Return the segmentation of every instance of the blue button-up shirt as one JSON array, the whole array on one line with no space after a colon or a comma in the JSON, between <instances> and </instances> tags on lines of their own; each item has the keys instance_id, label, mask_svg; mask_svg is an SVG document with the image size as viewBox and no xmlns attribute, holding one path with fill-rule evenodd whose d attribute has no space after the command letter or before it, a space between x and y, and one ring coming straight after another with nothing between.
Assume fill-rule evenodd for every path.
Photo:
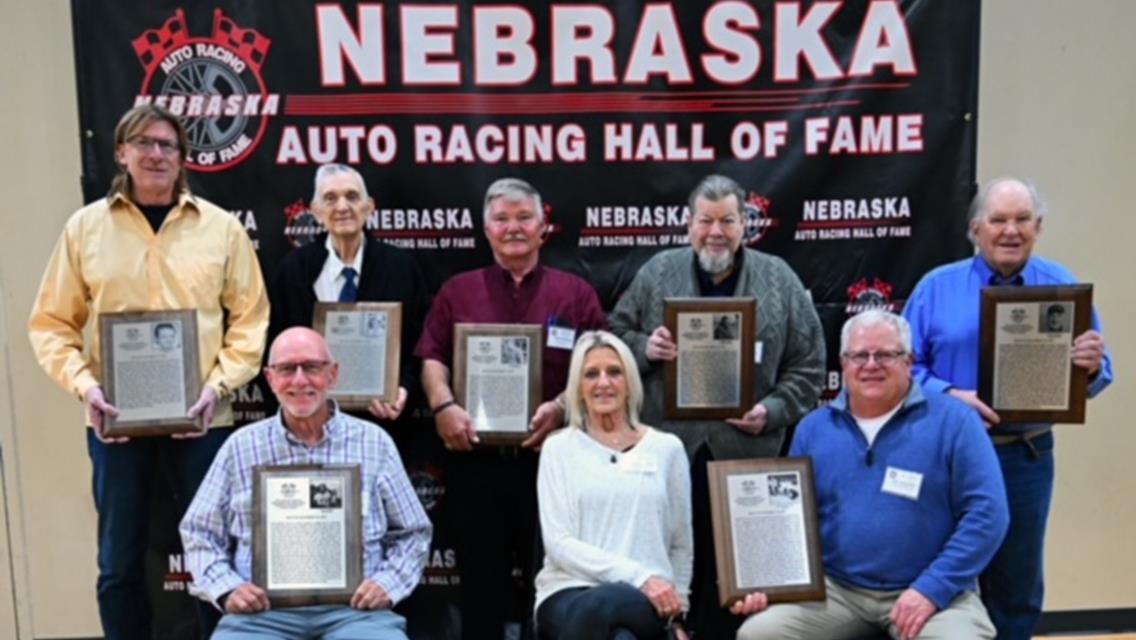
<instances>
[{"instance_id":1,"label":"blue button-up shirt","mask_svg":"<svg viewBox=\"0 0 1136 640\"><path fill-rule=\"evenodd\" d=\"M913 372L915 378L929 391L944 392L953 387L963 390L977 390L979 372L981 289L992 284L1054 285L1078 283L1076 277L1059 263L1036 256L1031 257L1019 274L1009 281L1001 280L998 275L980 255L938 267L927 274L917 285L902 313L911 325L915 361ZM1106 349L1098 373L1090 381L1088 393L1091 398L1113 382L1113 371L1110 352ZM996 426L992 433L1019 433L1044 428L1050 425L1041 423L1002 424ZM1094 306L1090 325L1094 330L1101 331L1100 319Z\"/></svg>"},{"instance_id":2,"label":"blue button-up shirt","mask_svg":"<svg viewBox=\"0 0 1136 640\"><path fill-rule=\"evenodd\" d=\"M294 437L281 420L280 413L236 431L222 446L181 523L180 528L187 564L193 578L190 593L216 603L219 597L252 580L253 467L261 465L359 465L361 470L364 575L380 585L395 604L409 595L418 583L427 559L432 526L408 478L391 437L377 425L341 413L337 407L325 427L324 439L311 446Z\"/></svg>"}]
</instances>

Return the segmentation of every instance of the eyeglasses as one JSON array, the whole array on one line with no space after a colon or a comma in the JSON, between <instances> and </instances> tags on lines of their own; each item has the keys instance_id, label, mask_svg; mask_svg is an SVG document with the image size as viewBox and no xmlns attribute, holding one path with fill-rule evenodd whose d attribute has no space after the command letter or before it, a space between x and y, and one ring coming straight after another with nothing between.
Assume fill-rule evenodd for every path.
<instances>
[{"instance_id":1,"label":"eyeglasses","mask_svg":"<svg viewBox=\"0 0 1136 640\"><path fill-rule=\"evenodd\" d=\"M176 142L163 139L146 137L140 135L129 138L127 142L136 149L143 152L148 151L156 145L161 153L166 156L172 156L176 154L180 151L180 145Z\"/></svg>"},{"instance_id":2,"label":"eyeglasses","mask_svg":"<svg viewBox=\"0 0 1136 640\"><path fill-rule=\"evenodd\" d=\"M895 363L907 355L906 351L899 350L895 351L887 351L869 352L863 351L842 353L842 357L856 366L861 367L867 365L870 360L874 360L879 366L889 366Z\"/></svg>"},{"instance_id":3,"label":"eyeglasses","mask_svg":"<svg viewBox=\"0 0 1136 640\"><path fill-rule=\"evenodd\" d=\"M716 222L721 229L731 229L740 224L740 218L730 215L718 219L707 217L697 216L694 220L695 225L704 229L711 229Z\"/></svg>"},{"instance_id":4,"label":"eyeglasses","mask_svg":"<svg viewBox=\"0 0 1136 640\"><path fill-rule=\"evenodd\" d=\"M324 360L310 360L312 361L290 362L271 364L267 365L265 368L272 371L277 375L285 377L289 377L294 376L297 371L302 369L305 375L310 377L322 374L332 362Z\"/></svg>"}]
</instances>

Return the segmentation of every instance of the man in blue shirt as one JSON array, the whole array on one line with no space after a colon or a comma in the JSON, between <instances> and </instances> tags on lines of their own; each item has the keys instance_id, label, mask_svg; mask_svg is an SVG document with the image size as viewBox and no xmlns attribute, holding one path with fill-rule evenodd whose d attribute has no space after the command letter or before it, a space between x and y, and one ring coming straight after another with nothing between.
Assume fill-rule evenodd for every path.
<instances>
[{"instance_id":1,"label":"man in blue shirt","mask_svg":"<svg viewBox=\"0 0 1136 640\"><path fill-rule=\"evenodd\" d=\"M980 291L988 285L1047 285L1076 283L1076 277L1059 263L1031 255L1045 212L1044 202L1033 185L1011 177L991 181L980 190L971 208L970 234L978 249L978 255L931 270L917 285L903 312L912 325L915 362L914 375L929 393L949 393L973 407L986 423L1003 470L1012 523L1004 544L980 579L982 596L1002 640L1030 639L1043 605L1043 541L1053 488L1054 469L1052 424L1031 423L1005 424L976 394L978 376ZM1072 364L1089 371L1089 397L1101 392L1113 379L1112 361L1102 338L1099 318L1094 308L1090 330L1074 338L1071 353Z\"/></svg>"},{"instance_id":2,"label":"man in blue shirt","mask_svg":"<svg viewBox=\"0 0 1136 640\"><path fill-rule=\"evenodd\" d=\"M739 629L737 640L853 638L884 630L897 639L994 639L994 629L975 591L977 577L1000 545L1009 521L998 463L978 416L962 403L943 394L926 392L912 380L911 329L903 318L886 310L869 310L848 320L841 333L841 355L845 388L831 404L813 411L799 424L789 455L812 457L827 590L824 602L780 604L768 608L766 596L755 592L733 607L734 614L753 614Z\"/></svg>"}]
</instances>

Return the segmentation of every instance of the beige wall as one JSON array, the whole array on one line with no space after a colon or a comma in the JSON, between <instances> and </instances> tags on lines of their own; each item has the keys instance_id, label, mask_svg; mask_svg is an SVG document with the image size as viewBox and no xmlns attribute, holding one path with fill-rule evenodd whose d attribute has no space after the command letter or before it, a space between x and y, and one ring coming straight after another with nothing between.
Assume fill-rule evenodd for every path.
<instances>
[{"instance_id":1,"label":"beige wall","mask_svg":"<svg viewBox=\"0 0 1136 640\"><path fill-rule=\"evenodd\" d=\"M979 177L1019 172L1033 176L1047 189L1053 207L1038 249L1073 266L1078 275L1097 284L1097 300L1117 363L1118 382L1091 406L1088 426L1060 428L1058 485L1049 546L1049 610L1136 607L1136 557L1129 545L1136 525L1136 482L1131 470L1136 433L1122 409L1136 394L1128 363L1136 362L1136 342L1122 320L1136 309L1131 281L1136 270L1130 238L1136 237L1136 223L1127 211L1126 183L1136 167L1131 155L1136 146L1131 118L1136 112L1136 48L1127 32L1136 21L1136 1L985 0L979 133ZM0 545L10 546L21 638L80 637L99 633L94 598L94 521L79 404L47 381L32 359L24 328L42 266L66 216L80 204L77 117L67 3L60 0L33 2L5 1L0 12L0 39L6 46L0 61L0 109L5 152L0 158L0 192L8 195L0 262L0 427L9 529L0 531ZM7 553L0 557L0 637L9 637L13 623Z\"/></svg>"},{"instance_id":2,"label":"beige wall","mask_svg":"<svg viewBox=\"0 0 1136 640\"><path fill-rule=\"evenodd\" d=\"M1044 223L1037 251L1068 264L1080 277L1095 284L1095 298L1116 364L1117 382L1090 405L1088 425L1058 427L1058 474L1047 551L1049 578L1047 610L1136 607L1136 556L1131 547L1136 520L1136 477L1133 473L1136 434L1130 413L1136 394L1132 363L1136 362L1136 338L1125 320L1136 311L1136 249L1136 218L1128 210L1136 165L1136 47L1129 31L1136 18L1136 2L1125 0L1068 1L1064 0L985 0L983 14L980 83L978 172L980 180L1015 172L1034 177L1048 195L1051 213Z\"/></svg>"},{"instance_id":3,"label":"beige wall","mask_svg":"<svg viewBox=\"0 0 1136 640\"><path fill-rule=\"evenodd\" d=\"M21 638L94 636L99 633L94 596L95 567L94 518L80 404L47 380L33 359L26 335L27 316L47 257L68 214L81 204L77 109L71 47L69 2L53 0L45 2L3 2L0 39L5 44L0 63L0 111L3 115L4 154L0 155L0 192L10 195L0 247L0 288L4 315L0 323L6 402L0 420L12 550Z\"/></svg>"}]
</instances>

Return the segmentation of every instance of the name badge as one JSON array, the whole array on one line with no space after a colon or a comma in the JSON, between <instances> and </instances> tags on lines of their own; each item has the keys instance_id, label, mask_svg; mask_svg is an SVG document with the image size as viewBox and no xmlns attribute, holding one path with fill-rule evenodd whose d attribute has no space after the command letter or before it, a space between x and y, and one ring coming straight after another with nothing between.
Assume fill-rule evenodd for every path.
<instances>
[{"instance_id":1,"label":"name badge","mask_svg":"<svg viewBox=\"0 0 1136 640\"><path fill-rule=\"evenodd\" d=\"M918 500L923 478L923 474L917 472L905 470L890 466L886 468L885 477L880 491L913 500Z\"/></svg>"},{"instance_id":2,"label":"name badge","mask_svg":"<svg viewBox=\"0 0 1136 640\"><path fill-rule=\"evenodd\" d=\"M763 341L757 340L754 345L754 364L761 364L763 357Z\"/></svg>"},{"instance_id":3,"label":"name badge","mask_svg":"<svg viewBox=\"0 0 1136 640\"><path fill-rule=\"evenodd\" d=\"M620 458L618 465L619 470L624 473L645 474L653 474L657 472L657 462L654 456L641 454L637 452L633 451L625 454Z\"/></svg>"},{"instance_id":4,"label":"name badge","mask_svg":"<svg viewBox=\"0 0 1136 640\"><path fill-rule=\"evenodd\" d=\"M548 328L548 334L546 342L547 347L568 350L572 350L574 346L576 335L575 329L568 327L563 327L550 325Z\"/></svg>"},{"instance_id":5,"label":"name badge","mask_svg":"<svg viewBox=\"0 0 1136 640\"><path fill-rule=\"evenodd\" d=\"M370 498L369 493L365 488L361 492L361 514L363 518L369 517L370 509Z\"/></svg>"}]
</instances>

